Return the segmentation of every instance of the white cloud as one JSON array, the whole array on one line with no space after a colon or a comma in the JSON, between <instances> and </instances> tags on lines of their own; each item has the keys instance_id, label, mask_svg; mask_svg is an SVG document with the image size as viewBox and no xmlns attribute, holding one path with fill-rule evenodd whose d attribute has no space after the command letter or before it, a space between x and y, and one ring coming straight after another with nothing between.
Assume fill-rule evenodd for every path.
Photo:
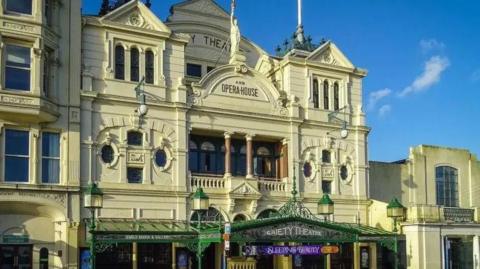
<instances>
[{"instance_id":1,"label":"white cloud","mask_svg":"<svg viewBox=\"0 0 480 269\"><path fill-rule=\"evenodd\" d=\"M480 81L480 69L478 69L474 71L471 76L471 80L474 82Z\"/></svg>"},{"instance_id":2,"label":"white cloud","mask_svg":"<svg viewBox=\"0 0 480 269\"><path fill-rule=\"evenodd\" d=\"M372 110L379 101L384 98L388 96L392 93L392 90L388 88L386 88L384 89L372 92L369 94L369 98L367 108L368 110Z\"/></svg>"},{"instance_id":3,"label":"white cloud","mask_svg":"<svg viewBox=\"0 0 480 269\"><path fill-rule=\"evenodd\" d=\"M392 109L391 105L387 104L382 106L381 106L378 111L380 117L384 117L385 116L389 113L390 113Z\"/></svg>"},{"instance_id":4,"label":"white cloud","mask_svg":"<svg viewBox=\"0 0 480 269\"><path fill-rule=\"evenodd\" d=\"M423 73L418 76L413 82L410 86L406 87L402 92L398 95L402 97L411 93L415 93L423 91L429 89L433 85L439 82L442 74L450 64L448 58L439 56L433 56L426 62Z\"/></svg>"},{"instance_id":5,"label":"white cloud","mask_svg":"<svg viewBox=\"0 0 480 269\"><path fill-rule=\"evenodd\" d=\"M444 49L445 49L446 45L442 42L438 41L437 40L432 38L433 39L422 39L420 42L420 46L422 50L423 53L427 53L434 50L438 50L440 51Z\"/></svg>"}]
</instances>

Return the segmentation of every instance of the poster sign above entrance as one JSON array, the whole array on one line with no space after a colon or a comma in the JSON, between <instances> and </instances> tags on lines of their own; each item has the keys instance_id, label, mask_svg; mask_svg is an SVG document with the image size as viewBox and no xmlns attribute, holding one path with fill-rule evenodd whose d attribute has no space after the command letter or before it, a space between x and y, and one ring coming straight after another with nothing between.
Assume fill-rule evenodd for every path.
<instances>
[{"instance_id":1,"label":"poster sign above entrance","mask_svg":"<svg viewBox=\"0 0 480 269\"><path fill-rule=\"evenodd\" d=\"M305 245L301 246L245 246L245 256L266 255L314 255L331 254L329 247L334 247L332 246L310 245ZM325 249L328 252L324 252Z\"/></svg>"},{"instance_id":2,"label":"poster sign above entrance","mask_svg":"<svg viewBox=\"0 0 480 269\"><path fill-rule=\"evenodd\" d=\"M21 244L28 243L29 241L29 236L27 235L3 235L3 243L8 244Z\"/></svg>"},{"instance_id":3,"label":"poster sign above entrance","mask_svg":"<svg viewBox=\"0 0 480 269\"><path fill-rule=\"evenodd\" d=\"M217 95L247 99L259 101L266 101L268 100L263 90L259 88L256 84L249 80L241 77L236 77L232 78L228 78L222 81L216 85L213 91L214 94Z\"/></svg>"}]
</instances>

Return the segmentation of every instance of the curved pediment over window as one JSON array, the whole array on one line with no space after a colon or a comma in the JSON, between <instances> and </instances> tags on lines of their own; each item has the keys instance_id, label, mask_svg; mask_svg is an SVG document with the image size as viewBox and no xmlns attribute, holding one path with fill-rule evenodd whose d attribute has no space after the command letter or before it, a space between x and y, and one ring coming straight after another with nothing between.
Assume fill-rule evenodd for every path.
<instances>
[{"instance_id":1,"label":"curved pediment over window","mask_svg":"<svg viewBox=\"0 0 480 269\"><path fill-rule=\"evenodd\" d=\"M286 115L288 111L286 106L287 102L286 96L277 90L271 81L259 72L244 65L227 65L216 68L212 71L199 82L192 84L192 90L189 94L189 102L192 106L218 108L225 110L232 110L242 112L247 112L268 114L275 115Z\"/></svg>"}]
</instances>

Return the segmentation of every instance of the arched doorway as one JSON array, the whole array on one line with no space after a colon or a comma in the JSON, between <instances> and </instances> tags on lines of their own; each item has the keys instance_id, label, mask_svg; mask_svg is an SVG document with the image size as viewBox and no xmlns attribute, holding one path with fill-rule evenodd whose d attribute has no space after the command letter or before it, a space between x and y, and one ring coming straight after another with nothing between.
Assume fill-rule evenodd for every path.
<instances>
[{"instance_id":1,"label":"arched doorway","mask_svg":"<svg viewBox=\"0 0 480 269\"><path fill-rule=\"evenodd\" d=\"M278 211L274 209L267 209L263 211L258 214L257 219L263 219L272 217L274 214L278 213Z\"/></svg>"}]
</instances>

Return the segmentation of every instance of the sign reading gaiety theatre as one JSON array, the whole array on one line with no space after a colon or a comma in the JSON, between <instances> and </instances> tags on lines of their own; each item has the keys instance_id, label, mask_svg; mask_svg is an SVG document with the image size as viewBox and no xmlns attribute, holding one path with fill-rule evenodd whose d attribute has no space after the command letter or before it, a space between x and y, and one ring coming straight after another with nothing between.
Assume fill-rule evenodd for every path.
<instances>
[{"instance_id":1,"label":"sign reading gaiety theatre","mask_svg":"<svg viewBox=\"0 0 480 269\"><path fill-rule=\"evenodd\" d=\"M249 80L239 77L233 78L228 78L222 81L214 87L213 93L217 95L241 98L260 101L266 101L268 100L264 92L259 87Z\"/></svg>"}]
</instances>

